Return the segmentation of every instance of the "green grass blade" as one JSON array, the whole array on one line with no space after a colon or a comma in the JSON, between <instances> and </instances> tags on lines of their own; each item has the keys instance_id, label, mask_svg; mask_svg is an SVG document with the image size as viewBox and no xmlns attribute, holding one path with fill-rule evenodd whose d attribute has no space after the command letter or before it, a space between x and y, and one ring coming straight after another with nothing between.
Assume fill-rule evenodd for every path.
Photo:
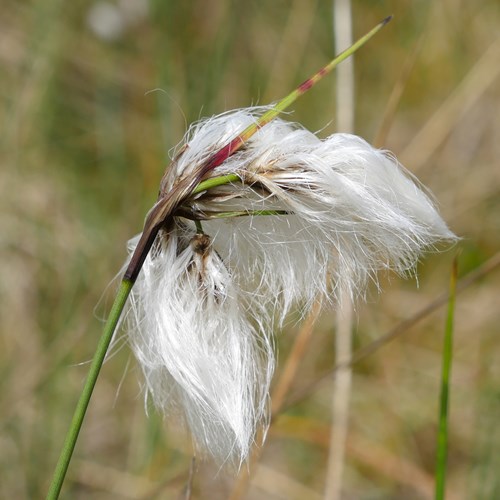
<instances>
[{"instance_id":1,"label":"green grass blade","mask_svg":"<svg viewBox=\"0 0 500 500\"><path fill-rule=\"evenodd\" d=\"M449 297L444 339L441 382L438 437L437 441L435 498L437 500L443 500L445 496L446 470L448 446L448 422L449 400L449 385L452 362L454 320L456 296L457 272L457 258L454 259L450 281Z\"/></svg>"},{"instance_id":2,"label":"green grass blade","mask_svg":"<svg viewBox=\"0 0 500 500\"><path fill-rule=\"evenodd\" d=\"M250 125L224 148L213 156L218 160L214 163L220 164L219 161L223 161L237 150L251 137L259 130L275 118L286 109L302 95L312 88L318 82L331 72L338 65L353 54L364 45L384 27L393 17L389 15L371 30L359 39L352 45L338 55L326 65L319 70L312 76L306 80L288 95L277 102L274 106L261 116L255 123Z\"/></svg>"}]
</instances>

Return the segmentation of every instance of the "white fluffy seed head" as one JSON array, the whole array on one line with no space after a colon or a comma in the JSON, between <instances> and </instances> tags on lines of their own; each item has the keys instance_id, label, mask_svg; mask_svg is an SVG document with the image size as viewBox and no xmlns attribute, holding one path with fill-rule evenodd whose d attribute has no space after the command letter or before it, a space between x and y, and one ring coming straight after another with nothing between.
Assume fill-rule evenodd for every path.
<instances>
[{"instance_id":1,"label":"white fluffy seed head","mask_svg":"<svg viewBox=\"0 0 500 500\"><path fill-rule=\"evenodd\" d=\"M199 450L206 450L220 462L242 463L246 459L259 426L268 423L268 391L274 360L270 337L276 319L281 324L291 307L301 302L305 311L319 295L335 302L347 293L353 299L363 294L369 279L375 280L378 270L393 270L402 275L412 271L420 255L439 241L456 239L439 215L429 196L393 157L353 135L335 134L323 140L298 125L276 119L257 132L244 146L208 175L212 177L236 173L243 181L191 196L183 202L181 213L207 217L224 211L284 210L286 215L249 216L203 221L204 236L195 233L193 222L176 218L169 233L161 231L134 287L128 318L131 344L145 375L147 389L159 409L184 415ZM162 181L161 193L165 194L184 178L192 175L208 158L256 120L267 108L249 108L224 114L192 125Z\"/></svg>"},{"instance_id":2,"label":"white fluffy seed head","mask_svg":"<svg viewBox=\"0 0 500 500\"><path fill-rule=\"evenodd\" d=\"M177 225L167 234L161 231L132 292L128 316L130 342L144 374L147 388L156 406L168 414L182 417L191 429L197 450L203 454L208 451L220 462L239 466L247 456L254 439L258 423L266 421L268 388L274 365L273 352L268 338L260 333L252 324L239 297L239 292L231 278L231 274L213 248L207 235L196 234L184 225ZM132 252L137 242L136 237L129 246Z\"/></svg>"},{"instance_id":3,"label":"white fluffy seed head","mask_svg":"<svg viewBox=\"0 0 500 500\"><path fill-rule=\"evenodd\" d=\"M212 221L206 225L222 258L234 270L243 289L269 298L276 306L280 305L281 319L298 299L310 304L319 291L338 301L346 293L353 298L363 294L368 279L376 280L376 271L393 270L402 275L412 271L419 257L425 249L433 249L439 240L455 239L438 213L430 198L411 175L388 152L377 150L356 135L335 134L323 140L298 125L276 119L251 138L244 149L215 169L212 176L237 172L243 180L243 185L222 186L186 203L200 212L213 212L233 209L250 211L269 208L291 212L288 216L248 217L235 220ZM251 123L263 109L251 108L238 111L197 124L195 131L195 142L204 143L203 139L222 135L227 136ZM182 156L178 168L183 166ZM189 161L194 161L192 152Z\"/></svg>"}]
</instances>

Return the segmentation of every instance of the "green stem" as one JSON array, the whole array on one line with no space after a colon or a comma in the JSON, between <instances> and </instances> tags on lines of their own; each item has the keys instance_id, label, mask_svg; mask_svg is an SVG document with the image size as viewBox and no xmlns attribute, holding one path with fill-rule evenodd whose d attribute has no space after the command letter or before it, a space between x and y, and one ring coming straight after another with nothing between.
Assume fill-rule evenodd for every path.
<instances>
[{"instance_id":1,"label":"green stem","mask_svg":"<svg viewBox=\"0 0 500 500\"><path fill-rule=\"evenodd\" d=\"M230 174L208 179L199 183L192 192L192 194L197 194L204 191L216 187L234 182L240 182L241 180L239 176L235 174Z\"/></svg>"},{"instance_id":2,"label":"green stem","mask_svg":"<svg viewBox=\"0 0 500 500\"><path fill-rule=\"evenodd\" d=\"M437 444L436 471L435 500L444 500L445 496L446 467L447 461L448 435L449 384L452 360L454 319L454 315L456 298L457 271L457 259L454 260L450 281L450 287L443 352L443 359L441 381L440 408L439 415L439 426Z\"/></svg>"},{"instance_id":3,"label":"green stem","mask_svg":"<svg viewBox=\"0 0 500 500\"><path fill-rule=\"evenodd\" d=\"M313 75L313 76L306 80L293 91L278 102L270 109L261 116L259 118L256 123L251 125L241 133L239 137L243 143L255 133L259 129L263 127L286 109L302 95L333 70L338 65L352 55L365 44L383 28L392 18L392 16L388 16L366 34L360 38L353 44L337 56Z\"/></svg>"},{"instance_id":4,"label":"green stem","mask_svg":"<svg viewBox=\"0 0 500 500\"><path fill-rule=\"evenodd\" d=\"M120 317L133 285L133 282L129 280L123 280L120 285L119 289L96 350L81 394L57 464L47 496L47 500L56 500L59 496L65 477L75 446L83 421L95 384Z\"/></svg>"},{"instance_id":5,"label":"green stem","mask_svg":"<svg viewBox=\"0 0 500 500\"><path fill-rule=\"evenodd\" d=\"M219 219L224 218L231 218L249 216L262 216L285 215L291 215L293 212L282 210L248 210L244 211L236 211L218 212L214 212L204 213L204 216L203 220Z\"/></svg>"},{"instance_id":6,"label":"green stem","mask_svg":"<svg viewBox=\"0 0 500 500\"><path fill-rule=\"evenodd\" d=\"M202 234L204 233L202 225L200 220L195 220L196 230L198 234Z\"/></svg>"}]
</instances>

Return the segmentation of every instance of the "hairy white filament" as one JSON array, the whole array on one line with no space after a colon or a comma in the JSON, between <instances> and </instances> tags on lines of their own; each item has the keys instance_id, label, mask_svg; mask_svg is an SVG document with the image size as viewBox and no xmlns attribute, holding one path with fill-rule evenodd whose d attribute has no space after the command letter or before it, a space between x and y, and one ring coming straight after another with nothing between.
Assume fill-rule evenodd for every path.
<instances>
[{"instance_id":1,"label":"hairy white filament","mask_svg":"<svg viewBox=\"0 0 500 500\"><path fill-rule=\"evenodd\" d=\"M377 150L356 135L335 134L323 140L298 125L277 119L256 133L242 148L209 174L213 177L236 172L242 182L215 188L184 200L181 214L195 218L212 218L202 223L206 235L195 234L194 223L177 217L172 229L161 231L134 288L128 318L131 344L145 375L147 388L158 408L183 415L199 449L208 451L220 462L242 463L247 457L259 426L267 424L268 387L275 363L270 338L275 318L280 324L291 307L299 303L308 307L319 293L335 302L345 291L352 297L363 295L368 279L376 280L377 270L393 270L402 275L412 270L423 251L440 241L455 239L421 187L387 152ZM208 158L251 123L266 109L250 108L226 113L193 125L161 184L165 193L181 179L192 174ZM257 210L277 210L287 214L237 217L218 219L213 217L233 211L253 213Z\"/></svg>"},{"instance_id":2,"label":"hairy white filament","mask_svg":"<svg viewBox=\"0 0 500 500\"><path fill-rule=\"evenodd\" d=\"M144 373L148 390L156 406L168 413L180 415L185 419L193 434L195 443L201 452L208 451L221 462L228 461L237 465L248 455L258 423L267 419L267 394L274 363L273 351L266 336L259 333L249 320L230 273L211 246L209 236L196 234L185 227L177 225L169 234L160 233L156 246L148 257L133 292L129 314L131 344ZM134 249L137 239L133 239L129 248Z\"/></svg>"},{"instance_id":3,"label":"hairy white filament","mask_svg":"<svg viewBox=\"0 0 500 500\"><path fill-rule=\"evenodd\" d=\"M243 185L226 186L210 191L210 197L204 200L203 196L187 203L201 212L235 209L250 211L265 208L289 211L292 215L282 216L241 218L236 220L210 222L209 230L214 236L215 244L224 261L234 269L243 288L270 300L280 307L281 318L298 299L310 303L320 290L338 300L342 289L353 297L363 295L368 278L375 279L378 270L393 270L402 275L412 270L424 249L432 248L439 240L454 238L429 197L412 177L386 152L375 149L359 137L347 134L335 134L322 141L315 135L299 126L278 119L263 128L247 143L246 148L229 159L213 172L213 176L236 172L242 177ZM255 120L254 116L263 110L251 108L216 117L196 125L193 140L188 134L187 143L209 143L212 137L229 134ZM190 152L186 165L196 163L194 150ZM185 160L181 155L177 167L181 171Z\"/></svg>"}]
</instances>

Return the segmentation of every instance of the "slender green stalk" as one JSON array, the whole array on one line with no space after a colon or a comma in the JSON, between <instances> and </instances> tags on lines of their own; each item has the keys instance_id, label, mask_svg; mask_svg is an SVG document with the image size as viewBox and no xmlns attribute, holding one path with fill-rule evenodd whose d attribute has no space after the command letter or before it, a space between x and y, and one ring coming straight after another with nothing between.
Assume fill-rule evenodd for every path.
<instances>
[{"instance_id":1,"label":"slender green stalk","mask_svg":"<svg viewBox=\"0 0 500 500\"><path fill-rule=\"evenodd\" d=\"M243 143L255 133L258 129L263 127L291 105L299 97L306 92L337 66L352 55L365 44L387 24L392 18L392 16L388 16L365 35L360 38L348 48L338 55L325 66L318 71L311 77L303 82L300 86L278 102L258 119L257 123L251 125L241 133L238 137Z\"/></svg>"},{"instance_id":2,"label":"slender green stalk","mask_svg":"<svg viewBox=\"0 0 500 500\"><path fill-rule=\"evenodd\" d=\"M96 350L82 391L56 467L50 487L47 496L47 500L56 500L59 496L65 477L75 446L83 421L96 381L103 363L110 343L127 299L133 286L133 282L129 280L123 280L120 285L119 289Z\"/></svg>"},{"instance_id":3,"label":"slender green stalk","mask_svg":"<svg viewBox=\"0 0 500 500\"><path fill-rule=\"evenodd\" d=\"M230 211L224 212L220 211L216 212L204 212L201 220L210 220L215 219L230 218L250 216L262 216L285 215L291 215L292 212L284 210L247 210L243 211ZM200 221L199 220L195 220L195 223Z\"/></svg>"},{"instance_id":4,"label":"slender green stalk","mask_svg":"<svg viewBox=\"0 0 500 500\"><path fill-rule=\"evenodd\" d=\"M235 174L229 174L227 175L221 176L208 179L199 183L192 192L192 194L197 194L212 188L231 183L236 182L240 182L240 177Z\"/></svg>"},{"instance_id":5,"label":"slender green stalk","mask_svg":"<svg viewBox=\"0 0 500 500\"><path fill-rule=\"evenodd\" d=\"M262 210L240 211L218 212L214 214L213 218L228 218L247 216L260 216L283 215L288 215L292 213L285 210L274 210L268 209L270 210Z\"/></svg>"},{"instance_id":6,"label":"slender green stalk","mask_svg":"<svg viewBox=\"0 0 500 500\"><path fill-rule=\"evenodd\" d=\"M196 227L196 232L199 234L204 234L203 228L200 220L194 220Z\"/></svg>"},{"instance_id":7,"label":"slender green stalk","mask_svg":"<svg viewBox=\"0 0 500 500\"><path fill-rule=\"evenodd\" d=\"M450 281L450 285L448 306L443 351L443 358L441 382L440 407L439 414L439 426L437 444L436 471L435 500L444 500L445 496L446 466L447 462L448 432L449 385L452 361L454 318L455 305L456 299L457 271L457 259L455 258L453 265Z\"/></svg>"}]
</instances>

